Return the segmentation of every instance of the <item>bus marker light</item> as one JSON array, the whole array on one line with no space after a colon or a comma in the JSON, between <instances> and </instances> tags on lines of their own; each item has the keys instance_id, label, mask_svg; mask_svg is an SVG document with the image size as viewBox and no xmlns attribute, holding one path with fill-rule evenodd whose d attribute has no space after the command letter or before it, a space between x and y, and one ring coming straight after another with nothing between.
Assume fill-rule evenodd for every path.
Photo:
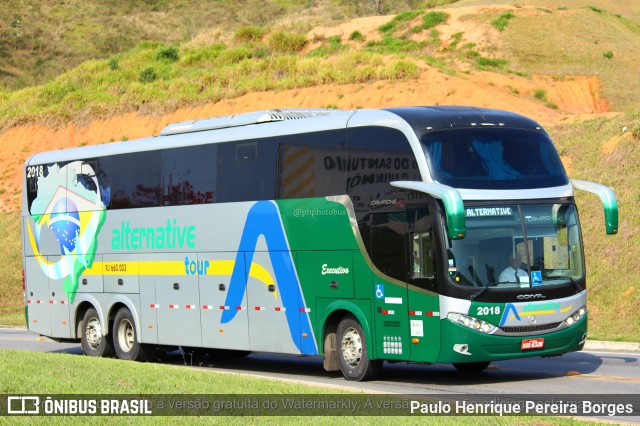
<instances>
[{"instance_id":1,"label":"bus marker light","mask_svg":"<svg viewBox=\"0 0 640 426\"><path fill-rule=\"evenodd\" d=\"M304 338L308 337L308 333L302 333L302 337L306 337Z\"/></svg>"},{"instance_id":2,"label":"bus marker light","mask_svg":"<svg viewBox=\"0 0 640 426\"><path fill-rule=\"evenodd\" d=\"M148 325L148 328L151 329L154 327L152 325Z\"/></svg>"},{"instance_id":3,"label":"bus marker light","mask_svg":"<svg viewBox=\"0 0 640 426\"><path fill-rule=\"evenodd\" d=\"M285 312L286 310L286 308L282 307L275 307L275 311L280 312Z\"/></svg>"},{"instance_id":4,"label":"bus marker light","mask_svg":"<svg viewBox=\"0 0 640 426\"><path fill-rule=\"evenodd\" d=\"M204 310L212 310L213 308L213 306L211 305L203 305L202 308Z\"/></svg>"},{"instance_id":5,"label":"bus marker light","mask_svg":"<svg viewBox=\"0 0 640 426\"><path fill-rule=\"evenodd\" d=\"M420 341L419 339L414 337L412 340L413 345L414 344L418 344Z\"/></svg>"}]
</instances>

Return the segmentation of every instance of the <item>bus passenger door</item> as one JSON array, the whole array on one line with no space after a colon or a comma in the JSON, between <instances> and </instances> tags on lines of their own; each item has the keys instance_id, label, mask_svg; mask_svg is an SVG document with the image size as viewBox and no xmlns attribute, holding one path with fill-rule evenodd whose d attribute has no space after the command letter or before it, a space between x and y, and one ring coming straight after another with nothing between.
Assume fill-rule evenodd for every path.
<instances>
[{"instance_id":1,"label":"bus passenger door","mask_svg":"<svg viewBox=\"0 0 640 426\"><path fill-rule=\"evenodd\" d=\"M390 360L407 360L410 355L410 345L408 329L406 272L407 268L405 234L405 212L393 212L391 213L377 213L370 216L370 231L371 259L373 263L373 284L371 290L374 296L375 344L377 357Z\"/></svg>"},{"instance_id":2,"label":"bus passenger door","mask_svg":"<svg viewBox=\"0 0 640 426\"><path fill-rule=\"evenodd\" d=\"M199 270L203 273L199 275L202 339L203 346L208 348L242 350L249 350L248 319L246 291L239 301L240 302L231 304L227 299L230 291L239 291L234 286L245 286L247 281L247 272L244 260L244 254L221 252L223 253L209 253L199 254L198 259Z\"/></svg>"},{"instance_id":3,"label":"bus passenger door","mask_svg":"<svg viewBox=\"0 0 640 426\"><path fill-rule=\"evenodd\" d=\"M160 253L155 256L157 263L155 274L156 298L158 305L157 319L158 327L158 343L164 345L172 345L198 347L202 346L200 312L200 303L198 281L197 256L193 254L167 253Z\"/></svg>"},{"instance_id":4,"label":"bus passenger door","mask_svg":"<svg viewBox=\"0 0 640 426\"><path fill-rule=\"evenodd\" d=\"M407 234L409 238L410 262L408 282L408 309L409 331L411 342L411 360L418 362L432 362L437 359L440 349L440 321L438 288L436 276L434 235L431 218L428 208L421 203L421 207L407 210Z\"/></svg>"}]
</instances>

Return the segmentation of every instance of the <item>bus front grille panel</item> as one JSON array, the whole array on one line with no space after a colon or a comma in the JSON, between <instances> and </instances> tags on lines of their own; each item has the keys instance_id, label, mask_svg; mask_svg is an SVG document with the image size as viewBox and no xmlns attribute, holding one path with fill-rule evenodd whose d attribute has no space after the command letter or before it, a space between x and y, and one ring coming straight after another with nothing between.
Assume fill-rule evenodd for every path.
<instances>
[{"instance_id":1,"label":"bus front grille panel","mask_svg":"<svg viewBox=\"0 0 640 426\"><path fill-rule=\"evenodd\" d=\"M538 333L558 328L563 322L554 322L556 323L544 324L540 325L520 326L506 326L498 328L504 333L507 334L525 334Z\"/></svg>"}]
</instances>

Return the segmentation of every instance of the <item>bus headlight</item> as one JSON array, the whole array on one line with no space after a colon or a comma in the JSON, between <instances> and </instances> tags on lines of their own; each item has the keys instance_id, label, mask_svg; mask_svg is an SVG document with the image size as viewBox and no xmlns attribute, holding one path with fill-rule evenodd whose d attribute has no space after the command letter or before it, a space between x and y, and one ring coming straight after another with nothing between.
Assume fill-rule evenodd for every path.
<instances>
[{"instance_id":1,"label":"bus headlight","mask_svg":"<svg viewBox=\"0 0 640 426\"><path fill-rule=\"evenodd\" d=\"M586 307L583 306L568 317L565 319L565 323L570 326L582 319L586 314Z\"/></svg>"},{"instance_id":2,"label":"bus headlight","mask_svg":"<svg viewBox=\"0 0 640 426\"><path fill-rule=\"evenodd\" d=\"M479 319L462 314L458 313L448 313L447 319L453 322L472 329L483 333L490 334L494 332L497 328L497 327L489 323Z\"/></svg>"}]
</instances>

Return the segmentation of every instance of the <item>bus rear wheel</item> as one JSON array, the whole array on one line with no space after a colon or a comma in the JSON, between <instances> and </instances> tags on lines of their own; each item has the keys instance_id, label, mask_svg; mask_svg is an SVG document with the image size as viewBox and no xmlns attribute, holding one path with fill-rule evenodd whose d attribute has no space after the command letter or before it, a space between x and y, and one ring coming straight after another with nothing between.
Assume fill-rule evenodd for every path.
<instances>
[{"instance_id":1,"label":"bus rear wheel","mask_svg":"<svg viewBox=\"0 0 640 426\"><path fill-rule=\"evenodd\" d=\"M113 325L113 329L112 333L113 337L115 351L118 358L124 360L147 361L153 349L148 345L143 344L139 342L133 317L128 308L121 308L116 314Z\"/></svg>"},{"instance_id":2,"label":"bus rear wheel","mask_svg":"<svg viewBox=\"0 0 640 426\"><path fill-rule=\"evenodd\" d=\"M380 372L382 368L382 360L371 360L368 356L366 341L364 332L358 321L353 316L346 316L339 323L337 329L337 356L340 369L347 380L358 381L374 379Z\"/></svg>"},{"instance_id":3,"label":"bus rear wheel","mask_svg":"<svg viewBox=\"0 0 640 426\"><path fill-rule=\"evenodd\" d=\"M486 369L490 364L489 360L485 362L481 362L459 363L453 363L453 365L459 372L463 373L467 373L471 374L478 373Z\"/></svg>"},{"instance_id":4,"label":"bus rear wheel","mask_svg":"<svg viewBox=\"0 0 640 426\"><path fill-rule=\"evenodd\" d=\"M102 332L102 325L97 311L93 308L89 308L85 313L82 321L81 330L81 346L84 354L88 356L101 357L110 357L114 355L114 349L111 335L104 335Z\"/></svg>"}]
</instances>

